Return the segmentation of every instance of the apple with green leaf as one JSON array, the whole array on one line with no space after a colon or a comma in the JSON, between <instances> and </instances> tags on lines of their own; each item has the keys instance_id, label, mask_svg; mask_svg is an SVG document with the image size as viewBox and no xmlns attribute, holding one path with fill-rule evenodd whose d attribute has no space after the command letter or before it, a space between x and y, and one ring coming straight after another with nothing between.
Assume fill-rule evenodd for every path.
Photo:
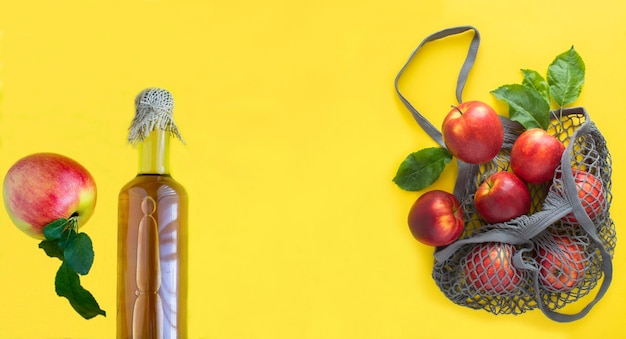
<instances>
[{"instance_id":1,"label":"apple with green leaf","mask_svg":"<svg viewBox=\"0 0 626 339\"><path fill-rule=\"evenodd\" d=\"M79 275L86 275L91 269L94 259L94 253L91 239L86 233L77 231L89 220L94 211L97 196L94 178L83 166L74 160L62 155L53 153L36 153L20 159L10 167L4 179L3 192L4 204L10 218L18 228L31 237L42 240L38 245L50 257L63 261L55 277L55 290L58 296L65 297L77 313L87 320L99 315L106 316L106 312L101 308L91 293L81 286Z\"/></svg>"},{"instance_id":2,"label":"apple with green leaf","mask_svg":"<svg viewBox=\"0 0 626 339\"><path fill-rule=\"evenodd\" d=\"M77 227L80 227L86 223L94 212L97 196L95 181L90 173L80 164L74 160L62 155L51 153L37 153L25 157L17 161L8 171L4 179L3 192L4 204L10 218L17 227L28 235L37 239L44 239L43 230L45 226L58 219L63 218L67 219L74 218Z\"/></svg>"},{"instance_id":3,"label":"apple with green leaf","mask_svg":"<svg viewBox=\"0 0 626 339\"><path fill-rule=\"evenodd\" d=\"M442 125L442 133L444 142L450 153L460 160L472 164L481 164L491 161L500 151L502 147L504 138L504 129L499 117L493 108L484 102L476 101L466 101L454 107L446 116Z\"/></svg>"}]
</instances>

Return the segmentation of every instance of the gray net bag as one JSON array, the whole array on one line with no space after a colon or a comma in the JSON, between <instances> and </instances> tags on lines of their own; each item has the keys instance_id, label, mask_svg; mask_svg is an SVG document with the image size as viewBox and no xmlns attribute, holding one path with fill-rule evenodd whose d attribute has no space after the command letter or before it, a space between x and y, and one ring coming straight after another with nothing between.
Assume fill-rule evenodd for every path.
<instances>
[{"instance_id":1,"label":"gray net bag","mask_svg":"<svg viewBox=\"0 0 626 339\"><path fill-rule=\"evenodd\" d=\"M482 309L494 314L519 314L538 308L550 319L561 322L573 321L584 317L605 294L612 280L612 258L616 244L615 226L609 211L611 200L611 157L604 138L583 106L551 111L551 124L547 130L567 146L551 183L529 186L532 200L531 213L503 223L488 224L478 216L472 197L483 180L498 171L510 169L509 155L514 141L525 130L520 124L500 116L505 132L505 140L500 153L489 163L474 165L457 160L459 169L454 194L462 204L465 220L465 228L460 238L448 246L435 249L432 277L445 296L456 304L474 309ZM474 63L480 39L478 31L470 25L441 30L424 39L412 54L395 79L395 87L399 97L425 132L444 148L442 134L417 111L401 93L398 87L400 77L415 55L425 43L468 31L474 31L468 55L461 69L456 88L456 96L459 104L468 73ZM560 309L590 294L583 302L587 303L575 314L559 313Z\"/></svg>"}]
</instances>

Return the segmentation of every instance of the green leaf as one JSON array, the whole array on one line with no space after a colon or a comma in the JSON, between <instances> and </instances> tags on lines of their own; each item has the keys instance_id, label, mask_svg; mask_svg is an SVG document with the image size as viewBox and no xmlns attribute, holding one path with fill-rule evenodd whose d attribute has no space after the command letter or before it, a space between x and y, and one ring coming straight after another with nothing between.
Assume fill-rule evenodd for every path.
<instances>
[{"instance_id":1,"label":"green leaf","mask_svg":"<svg viewBox=\"0 0 626 339\"><path fill-rule=\"evenodd\" d=\"M522 124L526 129L535 128L547 129L550 117L550 106L538 91L532 88L519 84L512 84L502 86L491 92L495 97L508 103L509 107L509 118Z\"/></svg>"},{"instance_id":2,"label":"green leaf","mask_svg":"<svg viewBox=\"0 0 626 339\"><path fill-rule=\"evenodd\" d=\"M523 78L522 85L531 88L535 90L545 99L548 104L550 104L550 98L549 87L548 82L544 79L542 75L536 71L528 69L522 69Z\"/></svg>"},{"instance_id":3,"label":"green leaf","mask_svg":"<svg viewBox=\"0 0 626 339\"><path fill-rule=\"evenodd\" d=\"M439 147L427 148L411 154L402 162L393 180L400 188L409 191L418 191L432 184L438 179L446 165L451 161L452 155L447 149Z\"/></svg>"},{"instance_id":4,"label":"green leaf","mask_svg":"<svg viewBox=\"0 0 626 339\"><path fill-rule=\"evenodd\" d=\"M98 315L106 316L106 312L102 310L91 293L82 287L80 283L80 278L76 272L72 270L66 262L63 262L56 274L55 281L55 288L57 295L67 298L73 308L85 319L90 319Z\"/></svg>"},{"instance_id":5,"label":"green leaf","mask_svg":"<svg viewBox=\"0 0 626 339\"><path fill-rule=\"evenodd\" d=\"M55 257L60 259L63 260L64 258L63 253L64 255L64 250L59 246L57 238L53 240L44 240L39 243L39 248L43 249L48 256L51 257Z\"/></svg>"},{"instance_id":6,"label":"green leaf","mask_svg":"<svg viewBox=\"0 0 626 339\"><path fill-rule=\"evenodd\" d=\"M94 261L94 253L91 238L85 233L78 233L78 234L70 238L65 248L64 253L65 262L76 272L82 275L84 275L88 273Z\"/></svg>"},{"instance_id":7,"label":"green leaf","mask_svg":"<svg viewBox=\"0 0 626 339\"><path fill-rule=\"evenodd\" d=\"M44 236L49 240L60 239L67 225L68 220L64 218L60 218L53 221L44 227L43 232Z\"/></svg>"},{"instance_id":8,"label":"green leaf","mask_svg":"<svg viewBox=\"0 0 626 339\"><path fill-rule=\"evenodd\" d=\"M557 56L548 69L547 80L549 84L552 98L560 108L574 102L580 95L584 81L585 73L585 65L580 55L576 52L572 46L569 50Z\"/></svg>"},{"instance_id":9,"label":"green leaf","mask_svg":"<svg viewBox=\"0 0 626 339\"><path fill-rule=\"evenodd\" d=\"M72 240L77 234L75 230L70 227L65 230L59 240L59 246L62 248L66 248L66 247Z\"/></svg>"}]
</instances>

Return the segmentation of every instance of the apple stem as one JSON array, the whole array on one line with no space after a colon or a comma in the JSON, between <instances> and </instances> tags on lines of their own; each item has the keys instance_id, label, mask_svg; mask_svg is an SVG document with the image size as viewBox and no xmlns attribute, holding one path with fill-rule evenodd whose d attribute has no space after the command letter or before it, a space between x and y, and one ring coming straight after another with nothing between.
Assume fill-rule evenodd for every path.
<instances>
[{"instance_id":1,"label":"apple stem","mask_svg":"<svg viewBox=\"0 0 626 339\"><path fill-rule=\"evenodd\" d=\"M451 105L451 107L455 109L462 115L463 115L463 113L461 109L457 106L455 105Z\"/></svg>"},{"instance_id":2,"label":"apple stem","mask_svg":"<svg viewBox=\"0 0 626 339\"><path fill-rule=\"evenodd\" d=\"M70 229L76 233L78 233L78 215L76 212L69 217L67 222Z\"/></svg>"}]
</instances>

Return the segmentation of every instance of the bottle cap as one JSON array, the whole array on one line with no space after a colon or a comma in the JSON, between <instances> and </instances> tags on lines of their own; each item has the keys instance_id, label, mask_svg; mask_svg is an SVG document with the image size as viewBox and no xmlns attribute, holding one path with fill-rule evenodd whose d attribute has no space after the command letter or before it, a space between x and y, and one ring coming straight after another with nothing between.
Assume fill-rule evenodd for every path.
<instances>
[{"instance_id":1,"label":"bottle cap","mask_svg":"<svg viewBox=\"0 0 626 339\"><path fill-rule=\"evenodd\" d=\"M135 145L142 141L156 128L169 132L184 144L185 143L173 119L174 102L171 93L165 89L155 88L147 88L139 93L135 100L136 113L129 129L128 143Z\"/></svg>"}]
</instances>

